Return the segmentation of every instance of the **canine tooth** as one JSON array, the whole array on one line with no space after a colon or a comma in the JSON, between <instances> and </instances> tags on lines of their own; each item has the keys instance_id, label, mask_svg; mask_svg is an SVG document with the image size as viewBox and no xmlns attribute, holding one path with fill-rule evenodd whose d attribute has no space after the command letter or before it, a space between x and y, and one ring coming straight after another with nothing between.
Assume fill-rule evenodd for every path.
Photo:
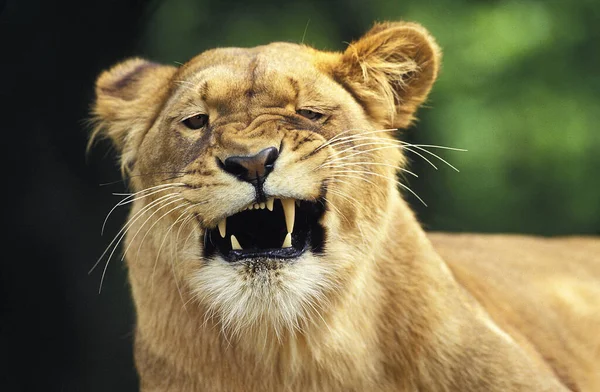
<instances>
[{"instance_id":1,"label":"canine tooth","mask_svg":"<svg viewBox=\"0 0 600 392\"><path fill-rule=\"evenodd\" d=\"M225 238L226 234L226 218L225 218L218 223L218 227L220 234L222 238Z\"/></svg>"},{"instance_id":2,"label":"canine tooth","mask_svg":"<svg viewBox=\"0 0 600 392\"><path fill-rule=\"evenodd\" d=\"M269 198L268 200L267 198L266 206L269 211L273 211L274 202L274 198Z\"/></svg>"},{"instance_id":3,"label":"canine tooth","mask_svg":"<svg viewBox=\"0 0 600 392\"><path fill-rule=\"evenodd\" d=\"M231 240L232 250L241 250L243 249L237 239L234 235L231 235L230 240Z\"/></svg>"},{"instance_id":4,"label":"canine tooth","mask_svg":"<svg viewBox=\"0 0 600 392\"><path fill-rule=\"evenodd\" d=\"M287 233L287 234L283 242L282 247L283 248L288 248L292 246L292 240L291 233Z\"/></svg>"},{"instance_id":5,"label":"canine tooth","mask_svg":"<svg viewBox=\"0 0 600 392\"><path fill-rule=\"evenodd\" d=\"M262 203L260 203L260 209L265 209L266 205L264 202Z\"/></svg>"},{"instance_id":6,"label":"canine tooth","mask_svg":"<svg viewBox=\"0 0 600 392\"><path fill-rule=\"evenodd\" d=\"M284 211L285 218L287 230L288 234L293 232L295 219L295 206L294 199L281 199L282 204Z\"/></svg>"}]
</instances>

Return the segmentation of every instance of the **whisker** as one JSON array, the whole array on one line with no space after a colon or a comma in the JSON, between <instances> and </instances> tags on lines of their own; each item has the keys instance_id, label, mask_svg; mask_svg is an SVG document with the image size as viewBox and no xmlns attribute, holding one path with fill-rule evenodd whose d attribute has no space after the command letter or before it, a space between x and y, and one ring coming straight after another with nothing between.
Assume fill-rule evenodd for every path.
<instances>
[{"instance_id":1,"label":"whisker","mask_svg":"<svg viewBox=\"0 0 600 392\"><path fill-rule=\"evenodd\" d=\"M341 189L331 189L332 193L337 195L347 200L348 201L356 207L360 209L364 212L366 211L364 206L355 198L342 191ZM353 186L349 182L341 180L338 178L339 179L335 179L335 180L346 184L350 186Z\"/></svg>"},{"instance_id":2,"label":"whisker","mask_svg":"<svg viewBox=\"0 0 600 392\"><path fill-rule=\"evenodd\" d=\"M384 178L389 180L390 178L384 175L382 175L378 173L366 171L338 171L335 173L359 173L371 175ZM425 206L427 207L427 204L409 187L397 180L394 181L394 182L410 192L413 195Z\"/></svg>"},{"instance_id":3,"label":"whisker","mask_svg":"<svg viewBox=\"0 0 600 392\"><path fill-rule=\"evenodd\" d=\"M379 143L366 143L358 145L353 146L345 149L341 151L336 151L332 158L334 159L328 159L317 168L319 168L328 163L334 162L347 159L353 157L353 156L371 152L379 149L392 148L401 148L397 145L393 145L390 143L385 143L381 142ZM370 148L366 150L359 150L359 148L369 145L383 145L383 147L374 148ZM353 150L357 150L359 151L346 155L341 155L345 153Z\"/></svg>"},{"instance_id":4,"label":"whisker","mask_svg":"<svg viewBox=\"0 0 600 392\"><path fill-rule=\"evenodd\" d=\"M426 207L428 207L428 206L421 197L416 194L412 189L401 182L400 181L396 181L397 184L408 191L414 196Z\"/></svg>"},{"instance_id":5,"label":"whisker","mask_svg":"<svg viewBox=\"0 0 600 392\"><path fill-rule=\"evenodd\" d=\"M464 152L468 152L468 150L466 149L452 147L436 145L424 144L413 144L406 142L402 142L417 147L424 147L435 148L453 151Z\"/></svg>"},{"instance_id":6,"label":"whisker","mask_svg":"<svg viewBox=\"0 0 600 392\"><path fill-rule=\"evenodd\" d=\"M401 145L403 149L414 153L425 159L422 155L411 149L405 146L413 147L417 149L433 156L441 161L459 173L459 170L444 159L436 154L424 148L427 147L443 149L447 150L464 152L468 150L456 148L436 145L414 144L399 140L394 140L384 139L376 137L369 137L367 138L356 139L359 140L375 140L379 139L384 140L389 143Z\"/></svg>"},{"instance_id":7,"label":"whisker","mask_svg":"<svg viewBox=\"0 0 600 392\"><path fill-rule=\"evenodd\" d=\"M346 178L351 178L360 180L372 184L373 186L378 187L379 185L361 176L355 176L347 174L336 174L331 176L333 178L341 177Z\"/></svg>"},{"instance_id":8,"label":"whisker","mask_svg":"<svg viewBox=\"0 0 600 392\"><path fill-rule=\"evenodd\" d=\"M159 258L163 247L173 228L180 220L186 213L194 206L188 206L173 223L169 227L166 231L164 235L160 245L156 256L152 274L151 277L151 286L153 291L154 283L154 277ZM186 206L186 204L175 207L169 211L159 218L155 224L159 222L163 217L170 213L178 209ZM180 290L179 293L183 302L183 297ZM176 276L174 276L174 277L176 281Z\"/></svg>"},{"instance_id":9,"label":"whisker","mask_svg":"<svg viewBox=\"0 0 600 392\"><path fill-rule=\"evenodd\" d=\"M334 170L333 172L334 174L341 173L351 173L364 174L371 175L383 178L389 180L391 178L387 176L382 174L366 170L351 170L345 169L347 170Z\"/></svg>"},{"instance_id":10,"label":"whisker","mask_svg":"<svg viewBox=\"0 0 600 392\"><path fill-rule=\"evenodd\" d=\"M155 205L159 203L163 202L167 199L172 198L179 195L173 193L159 197L157 200L152 202L145 206L133 216L128 219L128 220L116 235L96 262L88 272L90 275L96 267L107 253L120 234L127 230L129 226L130 226L144 213Z\"/></svg>"},{"instance_id":11,"label":"whisker","mask_svg":"<svg viewBox=\"0 0 600 392\"><path fill-rule=\"evenodd\" d=\"M147 173L132 175L127 175L127 179L136 177L155 176L161 175L164 174L177 174L177 176L168 178L165 180L167 180L175 178L182 177L187 174L190 174L190 172L172 171L166 171L164 172L157 172ZM126 179L122 179L118 180L104 183L100 183L99 186L106 186L113 185L119 183L123 183L127 180Z\"/></svg>"},{"instance_id":12,"label":"whisker","mask_svg":"<svg viewBox=\"0 0 600 392\"><path fill-rule=\"evenodd\" d=\"M341 132L335 135L324 143L315 149L314 152L316 152L325 147L333 142L338 141L344 139L351 138L367 134L386 132L390 132L397 131L397 128L390 129L376 130L370 130L362 132L357 133L357 134L344 137L340 137L344 134L354 131L361 131L361 128L355 128L353 129L349 129Z\"/></svg>"},{"instance_id":13,"label":"whisker","mask_svg":"<svg viewBox=\"0 0 600 392\"><path fill-rule=\"evenodd\" d=\"M333 140L335 138L329 139L335 143L327 143L323 145L319 146L320 149L328 145L332 146L332 147L337 145L351 142L355 140L372 139L391 140L395 139L385 139L381 137L375 137L371 138L364 136L369 134L387 132L393 132L398 130L396 129L384 129L382 130L366 131L343 137Z\"/></svg>"},{"instance_id":14,"label":"whisker","mask_svg":"<svg viewBox=\"0 0 600 392\"><path fill-rule=\"evenodd\" d=\"M112 193L115 195L123 196L127 195L127 197L117 203L109 212L104 220L101 230L101 235L103 235L107 221L114 210L119 207L155 194L173 188L186 184L180 183L176 184L163 184L145 189L141 191L130 194L120 194ZM137 198L135 197L138 195L147 192L151 192Z\"/></svg>"},{"instance_id":15,"label":"whisker","mask_svg":"<svg viewBox=\"0 0 600 392\"><path fill-rule=\"evenodd\" d=\"M190 222L192 221L195 216L193 213L188 213L188 214L180 226L177 233L175 241L177 242L179 241L179 237L181 233L182 228ZM186 238L186 243L185 241L183 245L182 248L183 250L187 244L187 240ZM189 232L193 233L193 229ZM189 234L187 238L191 236Z\"/></svg>"},{"instance_id":16,"label":"whisker","mask_svg":"<svg viewBox=\"0 0 600 392\"><path fill-rule=\"evenodd\" d=\"M436 165L416 150L422 151L436 158L454 170L460 172L457 168L438 155L426 149L425 147L443 149L453 151L459 151L463 152L468 150L458 148L429 144L414 144L403 141L375 136L368 137L364 135L386 131L395 131L395 128L390 130L384 130L368 131L342 137L338 137L341 133L335 136L325 143L317 148L315 151L328 145L333 146L341 145L358 141L374 141L369 143L361 143L357 145L346 148L340 151L334 151L333 159L329 159L321 165L323 165L340 160L345 157L339 156L349 151L356 150L365 146L378 144L382 144L386 147L391 148L395 146L412 153L418 156L431 165L434 169L438 169ZM369 151L376 151L372 147ZM349 156L359 155L356 153ZM349 131L344 131L344 133Z\"/></svg>"},{"instance_id":17,"label":"whisker","mask_svg":"<svg viewBox=\"0 0 600 392\"><path fill-rule=\"evenodd\" d=\"M426 147L442 149L454 151L464 152L468 151L465 149L457 148L437 145L425 144L415 144L409 143L405 141L394 139L386 138L375 136L368 137L363 135L372 132L367 132L365 133L357 134L345 137L342 138L331 145L332 147L338 145L352 142L362 140L378 140L382 142L395 143L417 147Z\"/></svg>"},{"instance_id":18,"label":"whisker","mask_svg":"<svg viewBox=\"0 0 600 392\"><path fill-rule=\"evenodd\" d=\"M339 156L345 153L346 152L358 149L365 146L374 145L384 145L386 146L391 145L395 145L389 141L382 139L377 142L363 143L349 147L346 148L340 151L334 150L334 156Z\"/></svg>"},{"instance_id":19,"label":"whisker","mask_svg":"<svg viewBox=\"0 0 600 392\"><path fill-rule=\"evenodd\" d=\"M178 292L182 302L182 307L187 311L185 304L185 300L182 293L181 288L179 284L179 280L175 271L175 264L178 264L178 259L177 246L174 247L175 255L175 259L172 258L171 267L171 271L177 287ZM186 226L190 222L193 220L194 216L191 212L185 218L181 224L179 228L175 239L175 243L178 244L182 228ZM184 251L187 240L186 241L181 249ZM187 208L181 215L183 216L187 211ZM193 229L189 231L193 234Z\"/></svg>"},{"instance_id":20,"label":"whisker","mask_svg":"<svg viewBox=\"0 0 600 392\"><path fill-rule=\"evenodd\" d=\"M352 205L359 210L363 212L363 214L367 214L365 207L360 203L355 198L340 190L332 190L332 194L336 196L340 197L344 199ZM366 239L360 225L356 225L361 233L361 238L363 239L363 243L366 243ZM346 216L342 215L347 222L351 225L351 223ZM341 182L342 180L337 179ZM335 209L340 213L339 210Z\"/></svg>"},{"instance_id":21,"label":"whisker","mask_svg":"<svg viewBox=\"0 0 600 392\"><path fill-rule=\"evenodd\" d=\"M388 145L382 147L372 148L365 150L360 150L351 154L333 159L325 162L316 168L318 169L322 168L326 164L333 162L336 162L342 160L346 160L354 156L360 155L380 150L391 148L401 148L414 153L422 158L437 170L437 167L428 159L421 154L409 148L402 146L392 145ZM364 145L358 145L350 149L356 149ZM377 142L372 144L378 144Z\"/></svg>"},{"instance_id":22,"label":"whisker","mask_svg":"<svg viewBox=\"0 0 600 392\"><path fill-rule=\"evenodd\" d=\"M182 197L170 201L154 211L151 215L146 218L146 219L140 226L129 242L129 244L126 248L121 259L123 261L135 239L140 232L148 222L155 215L161 210L166 207L170 205L185 199ZM136 261L141 247L146 237L150 232L152 228L156 225L157 222L154 222L146 232L141 241L136 254Z\"/></svg>"},{"instance_id":23,"label":"whisker","mask_svg":"<svg viewBox=\"0 0 600 392\"><path fill-rule=\"evenodd\" d=\"M125 236L127 232L132 225L130 225L120 237L116 244L114 246L112 251L107 259L105 266L103 270L100 282L99 293L101 292L102 287L106 272L111 259L118 246L122 240ZM173 202L170 202L158 208L157 211L172 203ZM140 214L140 216L138 218L142 216Z\"/></svg>"},{"instance_id":24,"label":"whisker","mask_svg":"<svg viewBox=\"0 0 600 392\"><path fill-rule=\"evenodd\" d=\"M336 210L337 213L345 219L348 224L352 224L351 223L347 217L340 211L338 207L336 207L334 203L330 200L324 196L323 195L323 199ZM338 195L334 192L331 192L335 195Z\"/></svg>"},{"instance_id":25,"label":"whisker","mask_svg":"<svg viewBox=\"0 0 600 392\"><path fill-rule=\"evenodd\" d=\"M160 210L169 205L186 199L182 198L176 199L162 206L150 215L142 224L132 239L129 245L125 251L123 257L128 253L129 247L133 244L133 240L141 230L154 215ZM146 238L152 230L152 229L164 216L168 215L171 211L171 210L159 217L148 229L145 233L141 240L137 250L135 259L137 263L137 261L143 244ZM186 206L184 204L179 207Z\"/></svg>"},{"instance_id":26,"label":"whisker","mask_svg":"<svg viewBox=\"0 0 600 392\"><path fill-rule=\"evenodd\" d=\"M194 230L190 230L190 234L189 234L184 242L183 247L185 249L189 240L194 233ZM192 219L189 221L193 221L194 216L195 215L191 214L192 215ZM198 256L196 255L194 254L194 256Z\"/></svg>"},{"instance_id":27,"label":"whisker","mask_svg":"<svg viewBox=\"0 0 600 392\"><path fill-rule=\"evenodd\" d=\"M392 168L396 170L400 170L417 178L419 176L413 172L398 166L395 166L390 164L375 162L370 162L360 161L362 162L338 163L334 163L333 165L325 164L324 167L330 166L334 168L340 167L353 166L359 166L363 165L368 166L381 166L388 167Z\"/></svg>"},{"instance_id":28,"label":"whisker","mask_svg":"<svg viewBox=\"0 0 600 392\"><path fill-rule=\"evenodd\" d=\"M426 149L419 146L415 145L405 142L402 143L405 145L406 147L406 145L417 148L418 149L435 157L453 169L458 172L460 172L458 169L439 156L432 152ZM403 147L403 149L405 149L414 153L418 155L415 151L408 149L410 148ZM421 157L423 157L422 154Z\"/></svg>"}]
</instances>

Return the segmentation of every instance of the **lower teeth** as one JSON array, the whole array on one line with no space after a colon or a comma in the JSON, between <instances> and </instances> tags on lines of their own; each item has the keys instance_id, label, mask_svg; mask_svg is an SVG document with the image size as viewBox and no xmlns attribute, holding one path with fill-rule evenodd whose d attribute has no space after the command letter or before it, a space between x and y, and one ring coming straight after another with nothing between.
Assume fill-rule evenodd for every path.
<instances>
[{"instance_id":1,"label":"lower teeth","mask_svg":"<svg viewBox=\"0 0 600 392\"><path fill-rule=\"evenodd\" d=\"M236 237L233 235L232 234L230 238L231 242L232 250L243 250L243 249L240 244Z\"/></svg>"},{"instance_id":2,"label":"lower teeth","mask_svg":"<svg viewBox=\"0 0 600 392\"><path fill-rule=\"evenodd\" d=\"M281 247L284 248L288 248L292 246L292 242L291 233L287 233L287 234Z\"/></svg>"}]
</instances>

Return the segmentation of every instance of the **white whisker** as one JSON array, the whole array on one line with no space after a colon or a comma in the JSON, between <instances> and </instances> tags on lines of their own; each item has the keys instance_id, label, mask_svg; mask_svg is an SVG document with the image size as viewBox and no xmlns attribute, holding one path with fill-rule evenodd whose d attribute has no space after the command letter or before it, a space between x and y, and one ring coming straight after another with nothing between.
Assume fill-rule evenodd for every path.
<instances>
[{"instance_id":1,"label":"white whisker","mask_svg":"<svg viewBox=\"0 0 600 392\"><path fill-rule=\"evenodd\" d=\"M442 149L454 151L464 152L468 151L465 149L457 148L437 145L425 144L415 144L409 143L405 141L394 139L375 136L368 137L363 135L373 132L367 132L365 133L357 134L349 136L342 138L331 145L332 147L337 145L359 141L369 140L373 141L377 140L383 142L395 143L417 147L423 148L425 147Z\"/></svg>"},{"instance_id":2,"label":"white whisker","mask_svg":"<svg viewBox=\"0 0 600 392\"><path fill-rule=\"evenodd\" d=\"M426 149L419 146L404 142L403 144L406 146L406 145L417 148L418 149L433 156L441 161L456 171L459 172L459 170L448 162L439 156L434 153L429 151ZM416 152L409 149L405 147L403 147L403 149L405 149L414 153L418 155Z\"/></svg>"},{"instance_id":3,"label":"white whisker","mask_svg":"<svg viewBox=\"0 0 600 392\"><path fill-rule=\"evenodd\" d=\"M408 191L414 196L426 207L428 207L428 206L421 197L409 187L399 181L396 181L396 183Z\"/></svg>"},{"instance_id":4,"label":"white whisker","mask_svg":"<svg viewBox=\"0 0 600 392\"><path fill-rule=\"evenodd\" d=\"M141 191L133 193L125 194L127 193L112 193L115 195L123 196L128 195L124 199L120 201L110 210L105 219L102 226L101 231L101 235L103 235L107 221L114 210L119 207L155 194L173 188L184 185L186 185L182 183L176 183L172 184L163 184L145 189ZM136 197L138 194L147 192L151 192L137 198Z\"/></svg>"},{"instance_id":5,"label":"white whisker","mask_svg":"<svg viewBox=\"0 0 600 392\"><path fill-rule=\"evenodd\" d=\"M137 263L137 261L143 244L146 238L152 230L153 227L165 216L169 214L173 210L170 210L164 214L159 217L146 231L144 235L141 240L137 250L135 259ZM181 197L180 199L176 199L162 206L158 209L144 221L138 230L135 235L137 235L139 232L156 213L167 206L185 199ZM133 242L133 238L126 250L125 249L124 258L129 248ZM182 205L175 208L176 209L186 205Z\"/></svg>"},{"instance_id":6,"label":"white whisker","mask_svg":"<svg viewBox=\"0 0 600 392\"><path fill-rule=\"evenodd\" d=\"M394 145L392 142L384 139L382 139L375 142L363 143L349 147L339 151L335 150L333 155L337 157L338 157L349 151L356 150L363 147L371 145L383 145L387 146L390 145Z\"/></svg>"},{"instance_id":7,"label":"white whisker","mask_svg":"<svg viewBox=\"0 0 600 392\"><path fill-rule=\"evenodd\" d=\"M413 144L406 142L402 142L417 147L425 147L443 149L453 151L464 152L468 152L468 150L466 149L451 147L437 145L423 144Z\"/></svg>"},{"instance_id":8,"label":"white whisker","mask_svg":"<svg viewBox=\"0 0 600 392\"><path fill-rule=\"evenodd\" d=\"M129 225L129 226L123 233L119 238L117 242L113 247L112 251L108 257L103 270L100 282L99 293L101 292L102 286L107 269L111 259L114 253L118 247L120 243L125 236L129 229L133 225ZM170 202L158 208L157 209L153 214L157 212L159 210L172 203L173 202ZM139 215L138 218L142 216L143 215ZM175 201L179 200L180 199L176 199Z\"/></svg>"},{"instance_id":9,"label":"white whisker","mask_svg":"<svg viewBox=\"0 0 600 392\"><path fill-rule=\"evenodd\" d=\"M386 132L391 132L399 130L395 128L391 129L375 130L370 130L362 132L357 133L357 134L344 137L339 137L345 134L354 131L359 131L362 129L356 128L354 129L349 129L341 132L335 135L320 146L316 148L314 152L316 152L325 147L333 142L348 138L351 138L367 134Z\"/></svg>"},{"instance_id":10,"label":"white whisker","mask_svg":"<svg viewBox=\"0 0 600 392\"><path fill-rule=\"evenodd\" d=\"M361 211L366 212L365 207L355 198L342 191L341 189L330 189L327 191L330 191L335 195L339 196L345 199L351 203L351 204L357 208L363 210ZM335 179L335 181L339 181L347 184L351 186L351 184L342 180L338 179Z\"/></svg>"},{"instance_id":11,"label":"white whisker","mask_svg":"<svg viewBox=\"0 0 600 392\"><path fill-rule=\"evenodd\" d=\"M392 148L404 149L414 153L422 158L426 161L433 167L437 170L437 167L428 159L421 154L411 149L404 146L392 145L387 145L382 147L372 148L365 150L360 150L351 154L333 159L325 162L316 168L318 169L321 168L326 164L342 160L346 160L354 156L360 155L376 151ZM364 145L358 145L350 149L356 149ZM369 144L382 144L380 143L366 143Z\"/></svg>"},{"instance_id":12,"label":"white whisker","mask_svg":"<svg viewBox=\"0 0 600 392\"><path fill-rule=\"evenodd\" d=\"M134 215L128 219L128 220L120 230L115 236L95 263L92 267L88 272L90 275L102 259L108 252L111 247L121 234L121 233L126 232L131 225L143 214L148 210L152 208L157 204L165 201L170 198L176 197L179 195L173 193L159 197L157 200L156 200L143 207L143 208Z\"/></svg>"},{"instance_id":13,"label":"white whisker","mask_svg":"<svg viewBox=\"0 0 600 392\"><path fill-rule=\"evenodd\" d=\"M131 246L134 242L135 239L140 232L150 220L155 215L161 210L166 207L172 204L180 201L185 199L183 197L179 197L170 201L154 211L151 215L146 218L146 219L140 226L134 235L129 241L129 245L126 248L121 259L123 261ZM146 232L140 244L140 248L150 229L157 223L154 223ZM139 246L138 251L139 253Z\"/></svg>"},{"instance_id":14,"label":"white whisker","mask_svg":"<svg viewBox=\"0 0 600 392\"><path fill-rule=\"evenodd\" d=\"M153 291L154 283L154 277L159 258L163 247L173 228L181 219L193 206L188 206L179 216L169 227L166 231L164 235L156 255L155 262L153 267L153 271L151 277L151 286ZM162 218L176 210L186 206L185 204L183 205L177 206L173 208L160 217L154 224L158 223ZM183 297L181 295L181 290L179 293L183 301ZM150 231L152 227L148 230ZM174 276L175 280L177 278Z\"/></svg>"},{"instance_id":15,"label":"white whisker","mask_svg":"<svg viewBox=\"0 0 600 392\"><path fill-rule=\"evenodd\" d=\"M356 166L362 166L360 165L369 166L379 166L388 167L396 170L400 170L417 178L419 176L413 172L398 166L393 165L384 163L374 162L368 162L362 161L360 162L339 163L335 163L331 165L325 163L324 167L330 166L334 169L339 167Z\"/></svg>"},{"instance_id":16,"label":"white whisker","mask_svg":"<svg viewBox=\"0 0 600 392\"><path fill-rule=\"evenodd\" d=\"M176 246L172 248L172 253L175 252L175 257L174 261L172 256L171 258L172 262L171 263L171 271L180 297L184 308L187 313L187 309L185 303L177 275L175 271L175 266L178 262L178 252L177 254L178 247ZM178 244L179 238L182 228L186 226L189 222L193 220L194 216L193 214L188 214L182 222L177 232L175 240L175 244ZM186 213L191 206L181 214L182 217ZM181 247L182 251L183 251L184 247ZM189 230L192 232L194 230Z\"/></svg>"},{"instance_id":17,"label":"white whisker","mask_svg":"<svg viewBox=\"0 0 600 392\"><path fill-rule=\"evenodd\" d=\"M380 186L379 185L361 176L357 176L348 174L335 174L330 177L335 178L341 177L346 178L351 178L360 180L371 184L376 187Z\"/></svg>"},{"instance_id":18,"label":"white whisker","mask_svg":"<svg viewBox=\"0 0 600 392\"><path fill-rule=\"evenodd\" d=\"M341 136L357 129L350 129L337 134L315 149L313 153L327 146L333 147L349 143L353 143L358 141L363 142L341 150L335 150L329 159L318 167L319 168L330 165L335 162L347 160L347 158L369 152L377 151L378 149L393 148L399 148L412 153L420 157L438 171L438 167L431 161L418 151L421 151L434 157L458 172L459 170L442 157L426 149L427 148L435 148L453 151L468 151L463 149L430 144L414 144L399 140L377 136L367 136L367 135L376 133L397 131L397 129L369 130L350 135ZM370 148L367 150L360 150L364 146L382 144L384 147L374 148ZM343 154L354 150L358 151L348 155ZM410 174L416 176L413 172L405 171Z\"/></svg>"},{"instance_id":19,"label":"white whisker","mask_svg":"<svg viewBox=\"0 0 600 392\"><path fill-rule=\"evenodd\" d=\"M381 130L364 132L351 135L340 138L333 143L328 145L332 147L337 146L342 144L351 143L355 141L364 140L370 140L391 141L395 141L395 139L386 138L377 136L373 137L369 137L364 135L375 133L388 132L392 131L396 131L396 129L387 129L385 130Z\"/></svg>"},{"instance_id":20,"label":"white whisker","mask_svg":"<svg viewBox=\"0 0 600 392\"><path fill-rule=\"evenodd\" d=\"M384 178L389 180L389 177L377 173L366 171L336 171L334 176L337 175L346 175L344 174L337 174L340 173L359 173L371 175ZM412 189L399 181L393 181L408 191L420 201L423 205L427 207L427 205L422 198L415 193ZM358 177L354 177L357 178L361 180L365 180L366 179L362 177ZM371 183L375 185L375 184L371 182Z\"/></svg>"},{"instance_id":21,"label":"white whisker","mask_svg":"<svg viewBox=\"0 0 600 392\"><path fill-rule=\"evenodd\" d=\"M338 207L336 207L334 203L329 199L325 197L323 197L324 200L335 209L338 214L342 217L350 224L352 224L351 223L347 217L340 211ZM337 193L333 192L331 193L335 194ZM330 191L332 190L328 190L328 192Z\"/></svg>"}]
</instances>

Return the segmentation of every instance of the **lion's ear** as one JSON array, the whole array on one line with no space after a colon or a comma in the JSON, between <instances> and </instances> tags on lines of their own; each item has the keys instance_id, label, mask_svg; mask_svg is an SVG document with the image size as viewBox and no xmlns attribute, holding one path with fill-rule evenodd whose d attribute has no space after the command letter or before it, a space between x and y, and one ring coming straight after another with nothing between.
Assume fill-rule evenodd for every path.
<instances>
[{"instance_id":1,"label":"lion's ear","mask_svg":"<svg viewBox=\"0 0 600 392\"><path fill-rule=\"evenodd\" d=\"M170 66L165 66L137 58L133 58L118 64L100 74L96 82L96 99L92 110L94 122L96 126L90 139L90 144L98 137L106 137L111 139L121 156L121 165L123 169L130 167L135 160L135 153L144 133L150 126L168 91L169 82L178 68Z\"/></svg>"},{"instance_id":2,"label":"lion's ear","mask_svg":"<svg viewBox=\"0 0 600 392\"><path fill-rule=\"evenodd\" d=\"M377 24L359 40L351 43L341 57L340 61L334 69L334 77L346 87L365 108L372 118L387 127L405 128L412 122L416 110L426 98L437 76L441 57L441 52L434 39L422 26L412 23L398 22Z\"/></svg>"}]
</instances>

